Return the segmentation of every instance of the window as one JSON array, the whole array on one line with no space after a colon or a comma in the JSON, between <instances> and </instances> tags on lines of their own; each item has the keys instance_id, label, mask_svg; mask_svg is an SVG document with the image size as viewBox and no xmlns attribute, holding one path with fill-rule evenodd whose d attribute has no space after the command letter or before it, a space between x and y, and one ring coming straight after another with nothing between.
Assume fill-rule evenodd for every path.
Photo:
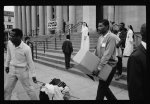
<instances>
[{"instance_id":1,"label":"window","mask_svg":"<svg viewBox=\"0 0 150 104\"><path fill-rule=\"evenodd\" d=\"M11 22L11 17L9 16L8 18L8 22Z\"/></svg>"},{"instance_id":2,"label":"window","mask_svg":"<svg viewBox=\"0 0 150 104\"><path fill-rule=\"evenodd\" d=\"M13 25L7 25L7 29L12 29L13 27Z\"/></svg>"}]
</instances>

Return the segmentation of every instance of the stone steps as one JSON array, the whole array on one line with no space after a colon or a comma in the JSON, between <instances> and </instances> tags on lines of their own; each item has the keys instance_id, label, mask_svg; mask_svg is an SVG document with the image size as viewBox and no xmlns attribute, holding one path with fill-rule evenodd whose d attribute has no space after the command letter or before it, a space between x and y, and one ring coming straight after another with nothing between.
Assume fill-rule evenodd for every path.
<instances>
[{"instance_id":1,"label":"stone steps","mask_svg":"<svg viewBox=\"0 0 150 104\"><path fill-rule=\"evenodd\" d=\"M56 52L52 53L54 52L46 52L45 55L42 51L38 51L37 57L38 56L37 58L38 59L34 58L35 62L36 62L52 67L57 69L66 71L65 69L65 65L64 56L62 52L58 53L58 52L54 50ZM118 81L117 81L113 79L112 83L110 84L116 87L122 88L126 90L127 90L126 74L126 71L123 70L122 76L120 80ZM69 69L68 73L69 72L80 75L80 76L87 77L85 74L84 75L82 71L81 71L75 67L76 68L73 68ZM75 66L75 64L71 59L71 65L74 66ZM74 55L70 56L73 57L73 56Z\"/></svg>"},{"instance_id":2,"label":"stone steps","mask_svg":"<svg viewBox=\"0 0 150 104\"><path fill-rule=\"evenodd\" d=\"M47 49L45 49L45 53L49 52L56 53L54 52L58 53L62 53L62 49L60 47L56 47L56 51L54 46L53 48ZM72 52L73 56L75 54L79 51L78 47L77 49L73 49L73 54ZM37 48L37 51L43 51L44 53L44 49L42 48ZM90 52L94 52L94 49L90 49Z\"/></svg>"},{"instance_id":3,"label":"stone steps","mask_svg":"<svg viewBox=\"0 0 150 104\"><path fill-rule=\"evenodd\" d=\"M38 44L37 51L37 60L35 57L36 57L35 53L34 55L35 62L43 64L53 68L57 68L55 69L66 71L65 66L65 62L64 55L61 48L62 46L62 44L65 39L63 36L62 40L59 40L58 36L57 39L57 46L55 50L55 39L51 40L53 41L48 42L48 49L45 48L45 52L44 54L44 49L42 44ZM113 85L113 86L127 90L127 76L126 71L127 71L125 67L126 67L126 65L122 65L124 66L122 76L120 80L118 81L116 81L113 77L113 82L112 80L111 85ZM71 42L72 40L74 50L71 57L72 57L79 51L81 42L81 34L77 33L79 34L73 34L71 37ZM88 77L77 67L76 68L76 63L74 63L71 59L71 65L74 66L74 67L67 71L84 77ZM90 51L93 52L96 45L98 36L94 34L90 34ZM34 53L36 52L34 49Z\"/></svg>"}]
</instances>

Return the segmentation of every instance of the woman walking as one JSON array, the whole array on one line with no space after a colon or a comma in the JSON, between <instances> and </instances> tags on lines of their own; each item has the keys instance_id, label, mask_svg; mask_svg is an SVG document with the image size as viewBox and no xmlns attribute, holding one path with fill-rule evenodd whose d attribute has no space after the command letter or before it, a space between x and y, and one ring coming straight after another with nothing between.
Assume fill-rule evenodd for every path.
<instances>
[{"instance_id":1,"label":"woman walking","mask_svg":"<svg viewBox=\"0 0 150 104\"><path fill-rule=\"evenodd\" d=\"M133 51L133 29L131 25L129 25L128 28L126 40L125 47L124 51L123 56L125 56L129 57L130 55Z\"/></svg>"},{"instance_id":2,"label":"woman walking","mask_svg":"<svg viewBox=\"0 0 150 104\"><path fill-rule=\"evenodd\" d=\"M81 45L80 49L84 49L84 51L88 51L89 49L89 32L88 27L86 22L83 22L82 27L82 31L80 32L82 32Z\"/></svg>"}]
</instances>

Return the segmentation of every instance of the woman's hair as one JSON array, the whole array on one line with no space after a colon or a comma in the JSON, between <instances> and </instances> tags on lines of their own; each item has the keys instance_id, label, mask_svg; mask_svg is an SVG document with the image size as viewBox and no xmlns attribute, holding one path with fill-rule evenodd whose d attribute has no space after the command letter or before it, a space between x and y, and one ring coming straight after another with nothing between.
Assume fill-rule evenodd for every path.
<instances>
[{"instance_id":1,"label":"woman's hair","mask_svg":"<svg viewBox=\"0 0 150 104\"><path fill-rule=\"evenodd\" d=\"M86 25L87 28L88 26L86 22L84 22L81 24L85 23Z\"/></svg>"},{"instance_id":2,"label":"woman's hair","mask_svg":"<svg viewBox=\"0 0 150 104\"><path fill-rule=\"evenodd\" d=\"M134 31L132 25L127 26L133 31L134 34Z\"/></svg>"},{"instance_id":3,"label":"woman's hair","mask_svg":"<svg viewBox=\"0 0 150 104\"><path fill-rule=\"evenodd\" d=\"M86 22L82 22L82 24L85 23L86 25L87 28L88 26ZM88 35L89 37L89 33L88 31Z\"/></svg>"}]
</instances>

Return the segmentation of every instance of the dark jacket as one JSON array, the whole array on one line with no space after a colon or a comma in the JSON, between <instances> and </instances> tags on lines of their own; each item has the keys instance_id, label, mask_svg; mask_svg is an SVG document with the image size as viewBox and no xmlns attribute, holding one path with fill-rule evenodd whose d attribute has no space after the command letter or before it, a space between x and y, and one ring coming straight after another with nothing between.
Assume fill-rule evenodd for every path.
<instances>
[{"instance_id":1,"label":"dark jacket","mask_svg":"<svg viewBox=\"0 0 150 104\"><path fill-rule=\"evenodd\" d=\"M146 92L148 91L147 85L148 87L148 81L147 83L148 77L148 68L146 66L146 51L142 44L140 44L134 51L131 55L128 60L127 67L127 82L129 95L129 99L132 100L142 100L146 99L146 94L147 96Z\"/></svg>"},{"instance_id":2,"label":"dark jacket","mask_svg":"<svg viewBox=\"0 0 150 104\"><path fill-rule=\"evenodd\" d=\"M122 29L119 36L120 40L118 44L117 43L117 47L121 47L120 46L124 48L125 48L125 44L127 33L127 31L125 27L124 29Z\"/></svg>"},{"instance_id":3,"label":"dark jacket","mask_svg":"<svg viewBox=\"0 0 150 104\"><path fill-rule=\"evenodd\" d=\"M64 40L62 47L63 53L67 54L71 54L73 51L72 42L70 40L66 40L65 42Z\"/></svg>"}]
</instances>

